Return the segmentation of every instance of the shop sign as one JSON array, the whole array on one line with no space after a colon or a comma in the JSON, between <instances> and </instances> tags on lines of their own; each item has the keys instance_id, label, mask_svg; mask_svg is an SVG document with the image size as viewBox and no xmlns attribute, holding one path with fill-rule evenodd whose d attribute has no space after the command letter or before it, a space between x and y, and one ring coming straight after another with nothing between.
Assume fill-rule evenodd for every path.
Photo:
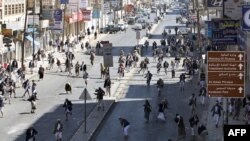
<instances>
[{"instance_id":1,"label":"shop sign","mask_svg":"<svg viewBox=\"0 0 250 141\"><path fill-rule=\"evenodd\" d=\"M215 45L236 45L237 43L237 29L240 28L240 24L241 25L239 20L221 19L212 19L212 44Z\"/></svg>"}]
</instances>

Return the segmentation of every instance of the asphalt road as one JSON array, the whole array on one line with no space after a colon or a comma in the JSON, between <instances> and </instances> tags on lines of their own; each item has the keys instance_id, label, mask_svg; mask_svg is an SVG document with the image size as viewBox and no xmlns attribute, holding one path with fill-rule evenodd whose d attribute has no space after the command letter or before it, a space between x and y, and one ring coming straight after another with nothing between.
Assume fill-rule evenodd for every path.
<instances>
[{"instance_id":1,"label":"asphalt road","mask_svg":"<svg viewBox=\"0 0 250 141\"><path fill-rule=\"evenodd\" d=\"M58 118L62 119L64 124L63 139L68 140L82 123L84 115L84 107L83 100L79 98L85 86L81 77L68 77L66 72L60 72L56 73L56 67L52 70L46 70L44 80L38 81L37 77L31 78L37 81L37 91L39 100L37 102L37 109L35 114L30 114L30 102L27 101L27 97L25 98L21 98L24 92L23 88L19 88L16 90L18 98L11 100L11 104L6 104L4 110L4 118L0 118L0 124L2 128L0 132L1 141L23 141L25 137L25 132L28 127L32 125L38 130L37 141L53 141L54 137L52 133L55 123ZM114 67L110 68L112 81L114 84L118 83L117 78L118 59L121 48L126 52L131 52L133 48L137 43L135 31L129 29L125 32L121 32L116 34L108 34L98 39L99 41L104 40L109 40L113 45L114 63ZM100 78L100 65L103 61L103 56L96 56L94 63L94 67L90 65L89 55L86 55L78 48L75 53L76 59L75 61L83 62L87 63L87 69L89 73L89 79L87 88L89 92L89 96L87 108L87 114L89 114L92 110L96 104L95 96L93 93L95 88L99 87L99 86L103 87L104 80ZM62 105L66 97L67 98L73 101L73 114L67 122L65 121L64 112L64 108L62 108ZM64 90L64 86L66 82L70 82L73 88L73 94L71 95L66 94ZM57 55L61 60L65 60L63 52ZM145 36L145 30L141 31L141 36ZM96 40L91 43L95 44Z\"/></svg>"},{"instance_id":2,"label":"asphalt road","mask_svg":"<svg viewBox=\"0 0 250 141\"><path fill-rule=\"evenodd\" d=\"M101 141L105 140L110 141L120 141L124 140L135 141L165 141L168 139L177 140L177 126L175 122L174 123L174 118L177 113L184 117L184 121L186 126L187 137L185 141L191 140L190 126L188 121L191 114L190 108L188 105L188 99L192 93L198 94L197 82L196 78L192 84L188 77L185 86L185 91L181 92L179 86L179 75L184 71L181 66L177 69L176 76L178 78L171 78L171 74L169 71L167 75L165 75L162 69L159 75L156 72L156 62L153 62L152 53L151 48L150 51L144 51L144 57L148 55L150 62L149 69L153 76L150 88L147 88L145 79L143 74L138 74L137 70L132 75L131 79L127 80L127 86L124 86L124 96L117 102L116 106L107 118L97 133L94 140L97 141ZM178 14L172 13L172 14L165 16L164 20L157 28L150 40L150 46L154 40L158 44L160 43L161 35L165 26L172 26L179 25L175 23L175 19ZM169 102L169 107L166 111L167 118L165 123L157 121L158 107L158 103L162 98L167 98ZM118 120L119 116L125 118L132 124L129 130L129 138L125 139L123 135L122 129ZM145 123L144 116L143 105L145 99L148 99L153 107L150 119L150 123ZM163 78L165 85L163 90L163 94L159 97L157 95L156 82L159 78ZM201 120L205 116L202 112L207 110L207 107L198 106L197 112ZM164 62L166 60L169 62L175 58L172 57L168 58L164 58Z\"/></svg>"}]
</instances>

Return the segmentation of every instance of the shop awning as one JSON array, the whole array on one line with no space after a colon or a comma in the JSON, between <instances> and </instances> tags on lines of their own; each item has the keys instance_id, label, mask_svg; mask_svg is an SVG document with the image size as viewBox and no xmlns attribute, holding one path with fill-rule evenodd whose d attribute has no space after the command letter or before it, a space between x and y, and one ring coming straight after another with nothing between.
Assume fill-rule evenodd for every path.
<instances>
[{"instance_id":1,"label":"shop awning","mask_svg":"<svg viewBox=\"0 0 250 141\"><path fill-rule=\"evenodd\" d=\"M33 42L33 38L30 36L26 36L26 40L27 39L32 42ZM34 43L37 47L38 46L41 44L39 42L35 40Z\"/></svg>"}]
</instances>

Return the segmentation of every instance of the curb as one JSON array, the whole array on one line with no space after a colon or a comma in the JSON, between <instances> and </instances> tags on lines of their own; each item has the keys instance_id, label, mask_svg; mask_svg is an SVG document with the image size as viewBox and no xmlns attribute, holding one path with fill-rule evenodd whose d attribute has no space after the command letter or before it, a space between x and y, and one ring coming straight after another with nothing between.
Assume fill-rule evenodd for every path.
<instances>
[{"instance_id":1,"label":"curb","mask_svg":"<svg viewBox=\"0 0 250 141\"><path fill-rule=\"evenodd\" d=\"M69 141L79 141L80 139L80 138L84 140L88 141L92 140L94 136L98 130L99 128L102 124L102 123L106 118L112 110L115 104L115 101L113 100L108 100L106 104L108 103L109 104L104 113L103 114L103 118L102 116L100 121L99 119L94 126L97 126L91 131L87 131L87 133L84 133L84 127L85 123L83 120L83 122L73 135L70 137ZM89 122L90 120L90 123L94 116L95 118L96 116L96 114L100 114L95 111L100 112L96 110L98 109L97 108L97 105L92 111L87 118L87 127L93 127ZM108 102L110 101L111 103ZM103 102L105 102L104 100ZM94 122L93 120L92 122Z\"/></svg>"},{"instance_id":2,"label":"curb","mask_svg":"<svg viewBox=\"0 0 250 141\"><path fill-rule=\"evenodd\" d=\"M88 139L88 141L93 141L96 139L94 138L97 133L99 129L104 123L104 122L110 114L114 108L116 104L116 103L114 100L113 102L110 106L106 113L105 112L104 116L97 126Z\"/></svg>"}]
</instances>

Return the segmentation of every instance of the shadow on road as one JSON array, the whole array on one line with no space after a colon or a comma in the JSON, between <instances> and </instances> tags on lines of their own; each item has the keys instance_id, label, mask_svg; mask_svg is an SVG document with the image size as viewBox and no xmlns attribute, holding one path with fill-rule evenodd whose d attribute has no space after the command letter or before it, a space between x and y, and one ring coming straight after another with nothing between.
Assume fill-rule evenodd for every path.
<instances>
[{"instance_id":1,"label":"shadow on road","mask_svg":"<svg viewBox=\"0 0 250 141\"><path fill-rule=\"evenodd\" d=\"M41 116L34 124L33 122L33 126L38 132L38 134L36 138L36 141L54 141L55 139L53 133L54 126L57 119L61 119L64 127L63 128L63 140L68 141L76 130L77 130L84 120L84 104L82 103L73 103L76 101L72 101L73 105L73 109L72 116L70 116L68 121L65 121L65 117L64 113L65 113L63 106L64 105L58 105L53 109L50 111ZM87 103L87 117L96 105L96 103ZM14 140L17 141L24 141L26 136L25 133L27 131L23 131L23 133ZM19 113L22 114L31 114L27 112L22 112L24 113Z\"/></svg>"}]
</instances>

